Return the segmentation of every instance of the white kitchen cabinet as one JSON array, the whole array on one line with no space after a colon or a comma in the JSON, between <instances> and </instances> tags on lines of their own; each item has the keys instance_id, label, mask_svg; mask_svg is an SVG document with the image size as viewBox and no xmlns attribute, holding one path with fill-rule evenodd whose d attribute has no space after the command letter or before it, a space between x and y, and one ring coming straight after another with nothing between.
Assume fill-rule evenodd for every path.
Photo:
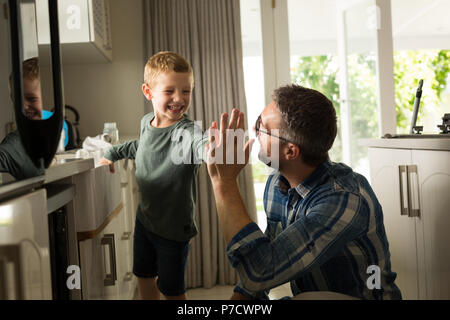
<instances>
[{"instance_id":1,"label":"white kitchen cabinet","mask_svg":"<svg viewBox=\"0 0 450 320\"><path fill-rule=\"evenodd\" d=\"M397 273L397 285L401 288L403 299L450 299L450 251L447 247L450 240L450 209L448 205L448 199L450 195L450 151L442 150L424 150L369 147L370 170L372 186L383 208L384 222L391 254L392 270Z\"/></svg>"},{"instance_id":2,"label":"white kitchen cabinet","mask_svg":"<svg viewBox=\"0 0 450 320\"><path fill-rule=\"evenodd\" d=\"M78 215L78 234L80 258L80 264L82 272L82 291L83 299L132 299L136 288L136 279L132 272L133 225L130 218L133 206L132 185L127 182L131 180L127 159L116 162L116 172L111 174L108 166L98 167L80 176L78 184L80 190L77 201L81 204L77 207L88 210Z\"/></svg>"},{"instance_id":3,"label":"white kitchen cabinet","mask_svg":"<svg viewBox=\"0 0 450 320\"><path fill-rule=\"evenodd\" d=\"M63 59L63 64L96 63L108 62L112 61L112 49L110 15L109 0L59 0L58 3L60 39ZM39 50L44 54L49 50L50 37L48 7L48 0L36 0L37 26Z\"/></svg>"},{"instance_id":4,"label":"white kitchen cabinet","mask_svg":"<svg viewBox=\"0 0 450 320\"><path fill-rule=\"evenodd\" d=\"M122 226L123 224L122 233L119 243L119 250L122 252L123 258L120 265L121 271L119 275L120 297L122 300L132 299L134 292L132 288L135 284L134 276L132 272L133 262L133 236L134 228L133 199L132 171L130 170L132 166L132 161L125 159L119 161L121 181L122 199L124 206L124 213L122 216Z\"/></svg>"},{"instance_id":5,"label":"white kitchen cabinet","mask_svg":"<svg viewBox=\"0 0 450 320\"><path fill-rule=\"evenodd\" d=\"M128 271L128 256L130 253L127 249L127 245L123 239L124 231L124 209L121 204L110 215L97 230L79 233L79 242L80 262L82 273L82 292L84 300L113 299L122 299L130 295L129 291L134 291L131 285L127 286L123 284L125 276ZM131 276L130 279L125 279L131 282Z\"/></svg>"},{"instance_id":6,"label":"white kitchen cabinet","mask_svg":"<svg viewBox=\"0 0 450 320\"><path fill-rule=\"evenodd\" d=\"M425 279L418 278L426 285L424 292L424 296L428 299L450 299L450 251L448 247L450 240L450 208L449 204L450 194L450 151L436 151L412 150L412 163L417 164L418 172L418 182L420 198L420 202L419 206L421 215L420 219L416 219L416 226L417 242L419 257L419 271L425 270Z\"/></svg>"},{"instance_id":7,"label":"white kitchen cabinet","mask_svg":"<svg viewBox=\"0 0 450 320\"><path fill-rule=\"evenodd\" d=\"M46 197L45 189L41 189L0 203L0 299L16 300L29 299L33 300L52 299L51 275Z\"/></svg>"}]
</instances>

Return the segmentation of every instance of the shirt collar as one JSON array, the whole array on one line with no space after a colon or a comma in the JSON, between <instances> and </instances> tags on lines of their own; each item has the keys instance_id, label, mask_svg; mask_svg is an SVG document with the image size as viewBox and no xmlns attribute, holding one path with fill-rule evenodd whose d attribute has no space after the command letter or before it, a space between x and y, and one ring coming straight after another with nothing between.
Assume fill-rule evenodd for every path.
<instances>
[{"instance_id":1,"label":"shirt collar","mask_svg":"<svg viewBox=\"0 0 450 320\"><path fill-rule=\"evenodd\" d=\"M314 172L298 185L295 188L290 188L290 185L286 178L279 172L276 178L275 186L282 192L286 194L289 190L293 189L304 199L309 193L315 187L320 184L325 177L329 171L331 164L330 160L326 160L313 171Z\"/></svg>"}]
</instances>

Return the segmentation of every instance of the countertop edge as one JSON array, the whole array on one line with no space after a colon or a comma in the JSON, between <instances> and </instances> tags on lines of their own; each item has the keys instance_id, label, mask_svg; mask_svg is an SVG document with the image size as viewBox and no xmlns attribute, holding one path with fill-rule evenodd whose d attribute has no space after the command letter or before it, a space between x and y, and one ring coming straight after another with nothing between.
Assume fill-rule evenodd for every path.
<instances>
[{"instance_id":1,"label":"countertop edge","mask_svg":"<svg viewBox=\"0 0 450 320\"><path fill-rule=\"evenodd\" d=\"M26 179L13 182L0 186L0 202L13 196L19 195L26 191L36 188L40 187L44 182L44 175Z\"/></svg>"},{"instance_id":2,"label":"countertop edge","mask_svg":"<svg viewBox=\"0 0 450 320\"><path fill-rule=\"evenodd\" d=\"M450 151L450 139L444 138L432 138L412 139L403 138L399 139L358 139L358 145L360 146L380 148L412 149L427 150Z\"/></svg>"},{"instance_id":3,"label":"countertop edge","mask_svg":"<svg viewBox=\"0 0 450 320\"><path fill-rule=\"evenodd\" d=\"M44 184L47 184L84 172L94 168L94 158L89 158L87 159L79 159L68 162L55 165L48 168L45 173L45 179Z\"/></svg>"}]
</instances>

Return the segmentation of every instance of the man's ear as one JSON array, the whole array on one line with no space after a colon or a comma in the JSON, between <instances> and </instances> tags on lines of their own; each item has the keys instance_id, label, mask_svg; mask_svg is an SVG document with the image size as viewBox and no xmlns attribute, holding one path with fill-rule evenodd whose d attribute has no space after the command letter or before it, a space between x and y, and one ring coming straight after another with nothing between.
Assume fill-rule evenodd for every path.
<instances>
[{"instance_id":1,"label":"man's ear","mask_svg":"<svg viewBox=\"0 0 450 320\"><path fill-rule=\"evenodd\" d=\"M152 100L153 97L151 91L149 87L145 82L142 86L142 89L143 93L147 100Z\"/></svg>"},{"instance_id":2,"label":"man's ear","mask_svg":"<svg viewBox=\"0 0 450 320\"><path fill-rule=\"evenodd\" d=\"M286 160L294 160L300 157L300 149L298 146L291 143L288 143L286 147L284 155L285 155Z\"/></svg>"}]
</instances>

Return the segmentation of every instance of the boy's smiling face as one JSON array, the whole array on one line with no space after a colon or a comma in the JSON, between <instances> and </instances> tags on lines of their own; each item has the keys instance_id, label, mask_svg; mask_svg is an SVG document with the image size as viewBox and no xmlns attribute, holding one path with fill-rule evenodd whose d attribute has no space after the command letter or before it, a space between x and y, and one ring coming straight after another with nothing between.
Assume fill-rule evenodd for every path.
<instances>
[{"instance_id":1,"label":"boy's smiling face","mask_svg":"<svg viewBox=\"0 0 450 320\"><path fill-rule=\"evenodd\" d=\"M147 84L143 84L143 92L147 99L152 101L155 114L155 122L151 124L156 127L164 127L172 125L183 118L184 113L189 109L192 90L192 79L190 73L185 73L170 71L168 72L163 72L157 76L151 88Z\"/></svg>"},{"instance_id":2,"label":"boy's smiling face","mask_svg":"<svg viewBox=\"0 0 450 320\"><path fill-rule=\"evenodd\" d=\"M42 120L42 108L43 110L42 102L40 80L38 79L30 79L25 77L23 81L24 97L24 110L25 114L29 119L34 120Z\"/></svg>"}]
</instances>

